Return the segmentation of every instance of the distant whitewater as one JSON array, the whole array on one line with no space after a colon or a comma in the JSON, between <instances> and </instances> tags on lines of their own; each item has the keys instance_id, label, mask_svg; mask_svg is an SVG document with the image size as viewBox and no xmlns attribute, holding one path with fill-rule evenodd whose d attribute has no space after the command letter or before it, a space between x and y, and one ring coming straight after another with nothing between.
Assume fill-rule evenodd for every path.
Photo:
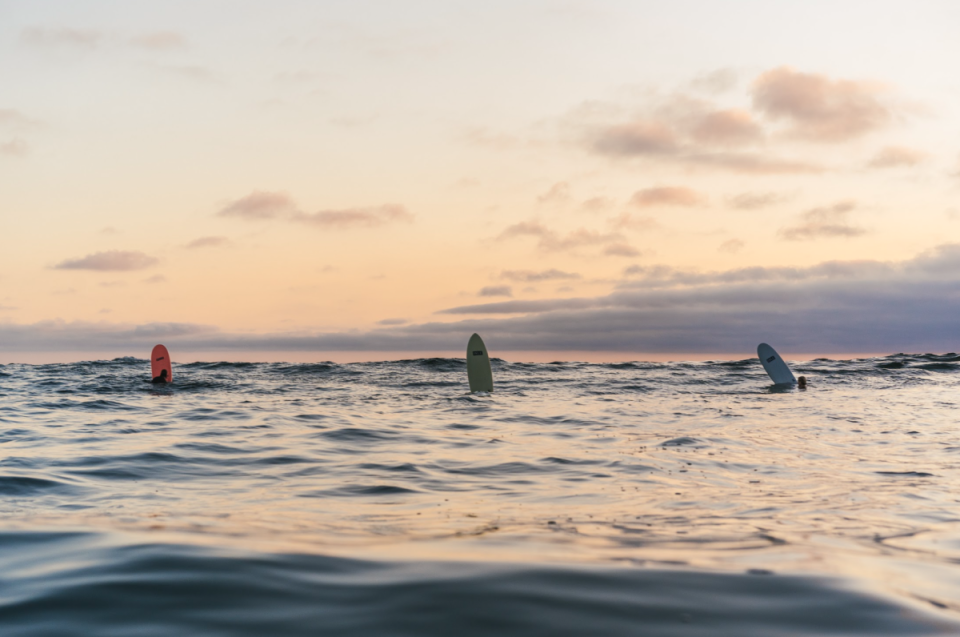
<instances>
[{"instance_id":1,"label":"distant whitewater","mask_svg":"<svg viewBox=\"0 0 960 637\"><path fill-rule=\"evenodd\" d=\"M470 395L462 358L352 364L199 363L174 366L175 384L159 387L149 384L149 361L128 358L76 364L0 365L0 635L18 636L160 635L639 635L960 635L960 356L903 355L848 361L817 360L793 366L811 382L808 390L773 387L758 361L686 363L524 364L493 360L495 393Z\"/></svg>"}]
</instances>

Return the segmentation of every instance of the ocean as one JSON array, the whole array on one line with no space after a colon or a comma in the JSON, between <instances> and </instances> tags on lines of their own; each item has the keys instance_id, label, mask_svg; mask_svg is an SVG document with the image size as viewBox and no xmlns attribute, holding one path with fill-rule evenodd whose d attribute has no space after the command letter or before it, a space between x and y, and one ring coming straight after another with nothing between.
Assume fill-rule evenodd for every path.
<instances>
[{"instance_id":1,"label":"ocean","mask_svg":"<svg viewBox=\"0 0 960 637\"><path fill-rule=\"evenodd\" d=\"M960 355L901 355L792 363L809 381L809 389L772 387L758 360L679 363L521 363L493 360L494 394L469 394L464 359L443 358L347 364L199 363L175 365L173 385L151 386L148 361L132 358L68 364L0 365L0 636L456 635L875 636L960 635Z\"/></svg>"}]
</instances>

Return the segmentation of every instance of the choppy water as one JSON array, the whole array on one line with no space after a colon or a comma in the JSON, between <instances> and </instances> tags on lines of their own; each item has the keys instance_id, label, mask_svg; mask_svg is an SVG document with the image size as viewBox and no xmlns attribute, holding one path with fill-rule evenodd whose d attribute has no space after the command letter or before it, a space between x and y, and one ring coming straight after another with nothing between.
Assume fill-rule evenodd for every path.
<instances>
[{"instance_id":1,"label":"choppy water","mask_svg":"<svg viewBox=\"0 0 960 637\"><path fill-rule=\"evenodd\" d=\"M494 361L496 394L469 395L463 360L441 359L359 364L193 364L176 366L172 387L146 384L148 361L129 359L77 364L0 366L0 635L26 635L903 635L960 634L960 356L895 356L851 361L813 361L793 366L811 380L808 391L772 388L758 362L595 364L523 364Z\"/></svg>"}]
</instances>

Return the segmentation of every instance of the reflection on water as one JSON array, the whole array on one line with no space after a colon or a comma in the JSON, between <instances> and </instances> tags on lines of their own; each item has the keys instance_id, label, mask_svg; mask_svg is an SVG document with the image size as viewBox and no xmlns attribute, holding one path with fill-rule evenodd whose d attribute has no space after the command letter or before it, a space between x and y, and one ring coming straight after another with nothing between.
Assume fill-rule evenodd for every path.
<instances>
[{"instance_id":1,"label":"reflection on water","mask_svg":"<svg viewBox=\"0 0 960 637\"><path fill-rule=\"evenodd\" d=\"M492 601L519 580L535 588L553 579L542 569L566 563L565 577L600 577L608 587L623 579L640 588L708 587L711 596L728 589L746 608L757 595L786 595L791 586L848 602L851 613L878 598L952 622L960 609L960 538L958 522L960 438L955 397L960 389L960 356L897 356L849 361L814 361L793 366L811 382L808 390L772 388L758 362L520 364L495 361L496 394L468 395L463 360L440 359L354 364L211 363L178 366L173 387L150 386L146 361L127 359L96 363L0 366L0 525L0 565L18 555L36 569L57 571L38 591L66 590L60 559L102 561L88 566L102 575L149 562L137 545L162 546L188 570L189 556L207 556L194 575L201 580L220 558L243 569L215 552L226 547L274 564L285 586L315 571L290 563L346 564L349 577L402 570L402 581L451 591L449 561L465 562ZM755 624L715 634L772 634L767 620L754 613ZM913 624L902 631L889 621L862 634L925 634ZM842 578L849 600L821 579L790 579L787 574ZM576 607L576 595L559 584L543 595ZM399 565L411 559L426 565L422 581ZM513 564L484 575L479 563ZM86 530L81 536L49 535L57 530ZM789 634L821 634L812 625Z\"/></svg>"}]
</instances>

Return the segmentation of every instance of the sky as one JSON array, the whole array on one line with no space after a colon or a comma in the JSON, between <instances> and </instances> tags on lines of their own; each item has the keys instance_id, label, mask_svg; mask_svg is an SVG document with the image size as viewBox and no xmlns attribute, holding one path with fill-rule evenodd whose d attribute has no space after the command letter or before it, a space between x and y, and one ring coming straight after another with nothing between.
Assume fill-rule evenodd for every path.
<instances>
[{"instance_id":1,"label":"sky","mask_svg":"<svg viewBox=\"0 0 960 637\"><path fill-rule=\"evenodd\" d=\"M165 342L176 357L320 360L373 359L463 350L471 332L481 332L493 354L549 358L576 351L581 359L749 356L763 340L788 353L881 353L960 350L960 145L959 4L950 0L779 0L577 1L241 1L0 1L0 362L144 355L154 343Z\"/></svg>"}]
</instances>

